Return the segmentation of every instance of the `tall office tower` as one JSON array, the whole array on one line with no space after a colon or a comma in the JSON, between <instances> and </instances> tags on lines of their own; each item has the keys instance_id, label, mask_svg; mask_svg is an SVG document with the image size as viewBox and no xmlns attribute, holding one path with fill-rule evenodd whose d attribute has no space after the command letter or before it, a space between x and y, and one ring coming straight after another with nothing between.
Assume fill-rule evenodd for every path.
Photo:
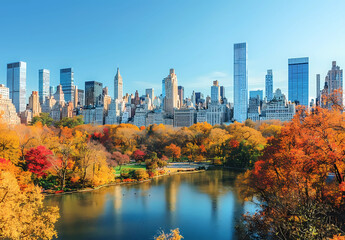
<instances>
[{"instance_id":1,"label":"tall office tower","mask_svg":"<svg viewBox=\"0 0 345 240\"><path fill-rule=\"evenodd\" d=\"M72 68L67 68L63 69L60 69L60 85L62 86L62 90L64 94L64 98L66 102L74 102L74 92L73 94L74 88L74 74Z\"/></svg>"},{"instance_id":2,"label":"tall office tower","mask_svg":"<svg viewBox=\"0 0 345 240\"><path fill-rule=\"evenodd\" d=\"M86 82L85 83L85 105L87 106L91 105L92 106L98 106L102 104L102 98L103 88L103 84L99 82L93 81L88 81Z\"/></svg>"},{"instance_id":3,"label":"tall office tower","mask_svg":"<svg viewBox=\"0 0 345 240\"><path fill-rule=\"evenodd\" d=\"M169 115L173 115L174 109L178 107L178 88L177 77L174 69L170 69L170 73L169 74L165 79L165 90L164 107L164 111Z\"/></svg>"},{"instance_id":4,"label":"tall office tower","mask_svg":"<svg viewBox=\"0 0 345 240\"><path fill-rule=\"evenodd\" d=\"M220 95L222 102L225 97L225 87L224 86L220 86Z\"/></svg>"},{"instance_id":5,"label":"tall office tower","mask_svg":"<svg viewBox=\"0 0 345 240\"><path fill-rule=\"evenodd\" d=\"M213 86L211 86L211 102L214 103L219 103L221 99L220 98L220 88L219 83L216 79L216 81L213 81Z\"/></svg>"},{"instance_id":6,"label":"tall office tower","mask_svg":"<svg viewBox=\"0 0 345 240\"><path fill-rule=\"evenodd\" d=\"M272 100L273 98L273 74L271 69L267 70L267 73L265 77L265 94L268 102ZM261 100L263 100L262 97Z\"/></svg>"},{"instance_id":7,"label":"tall office tower","mask_svg":"<svg viewBox=\"0 0 345 240\"><path fill-rule=\"evenodd\" d=\"M165 78L163 78L162 83L162 97L164 100L165 96Z\"/></svg>"},{"instance_id":8,"label":"tall office tower","mask_svg":"<svg viewBox=\"0 0 345 240\"><path fill-rule=\"evenodd\" d=\"M249 94L249 98L257 98L262 101L263 99L263 90L257 90L253 91L250 91Z\"/></svg>"},{"instance_id":9,"label":"tall office tower","mask_svg":"<svg viewBox=\"0 0 345 240\"><path fill-rule=\"evenodd\" d=\"M196 105L196 97L194 89L191 96L191 101L194 106Z\"/></svg>"},{"instance_id":10,"label":"tall office tower","mask_svg":"<svg viewBox=\"0 0 345 240\"><path fill-rule=\"evenodd\" d=\"M54 86L50 86L49 91L50 96L53 96L55 93L55 87Z\"/></svg>"},{"instance_id":11,"label":"tall office tower","mask_svg":"<svg viewBox=\"0 0 345 240\"><path fill-rule=\"evenodd\" d=\"M138 90L136 90L134 100L133 98L134 103L136 106L140 104L140 99L139 95Z\"/></svg>"},{"instance_id":12,"label":"tall office tower","mask_svg":"<svg viewBox=\"0 0 345 240\"><path fill-rule=\"evenodd\" d=\"M342 91L343 87L343 71L340 67L336 65L336 61L333 61L332 64L332 69L328 71L327 75L325 78L325 85L327 82L328 88L328 95L330 95L335 94L334 95L337 99L338 105L342 106L343 104L343 98L342 94L338 92L339 93L334 94L337 89ZM331 107L330 104L329 107Z\"/></svg>"},{"instance_id":13,"label":"tall office tower","mask_svg":"<svg viewBox=\"0 0 345 240\"><path fill-rule=\"evenodd\" d=\"M9 89L10 98L15 107L17 112L21 112L25 111L26 107L26 69L27 65L26 62L15 62L17 63L13 63L7 64L7 86Z\"/></svg>"},{"instance_id":14,"label":"tall office tower","mask_svg":"<svg viewBox=\"0 0 345 240\"><path fill-rule=\"evenodd\" d=\"M121 74L120 76L120 72L119 68L117 68L117 72L114 78L114 99L122 100L123 96L123 82Z\"/></svg>"},{"instance_id":15,"label":"tall office tower","mask_svg":"<svg viewBox=\"0 0 345 240\"><path fill-rule=\"evenodd\" d=\"M234 120L241 122L245 121L247 119L248 99L248 80L247 57L247 43L239 43L234 45Z\"/></svg>"},{"instance_id":16,"label":"tall office tower","mask_svg":"<svg viewBox=\"0 0 345 240\"><path fill-rule=\"evenodd\" d=\"M154 96L154 88L148 88L150 89L146 89L145 94L145 95L149 95L150 98L153 102Z\"/></svg>"},{"instance_id":17,"label":"tall office tower","mask_svg":"<svg viewBox=\"0 0 345 240\"><path fill-rule=\"evenodd\" d=\"M316 98L315 103L316 101L316 106L320 106L321 104L320 105L321 98L321 94L320 90L321 92L320 85L320 74L316 74Z\"/></svg>"},{"instance_id":18,"label":"tall office tower","mask_svg":"<svg viewBox=\"0 0 345 240\"><path fill-rule=\"evenodd\" d=\"M204 98L203 97L203 94L200 92L195 92L195 100L196 104L199 104L200 103L200 99Z\"/></svg>"},{"instance_id":19,"label":"tall office tower","mask_svg":"<svg viewBox=\"0 0 345 240\"><path fill-rule=\"evenodd\" d=\"M184 87L182 86L178 86L178 92L180 103L180 107L184 105Z\"/></svg>"},{"instance_id":20,"label":"tall office tower","mask_svg":"<svg viewBox=\"0 0 345 240\"><path fill-rule=\"evenodd\" d=\"M40 69L39 72L39 100L42 105L45 101L47 96L48 98L50 94L50 71L46 69Z\"/></svg>"},{"instance_id":21,"label":"tall office tower","mask_svg":"<svg viewBox=\"0 0 345 240\"><path fill-rule=\"evenodd\" d=\"M85 105L84 96L84 90L78 89L78 105L82 107Z\"/></svg>"},{"instance_id":22,"label":"tall office tower","mask_svg":"<svg viewBox=\"0 0 345 240\"><path fill-rule=\"evenodd\" d=\"M0 85L0 94L2 97L2 99L9 99L9 88L5 87L5 85L1 84Z\"/></svg>"},{"instance_id":23,"label":"tall office tower","mask_svg":"<svg viewBox=\"0 0 345 240\"><path fill-rule=\"evenodd\" d=\"M105 96L110 94L108 94L109 92L108 87L104 87L102 91L102 95Z\"/></svg>"},{"instance_id":24,"label":"tall office tower","mask_svg":"<svg viewBox=\"0 0 345 240\"><path fill-rule=\"evenodd\" d=\"M288 60L288 97L289 101L308 107L309 103L309 57L303 58L292 58Z\"/></svg>"},{"instance_id":25,"label":"tall office tower","mask_svg":"<svg viewBox=\"0 0 345 240\"><path fill-rule=\"evenodd\" d=\"M32 112L32 117L39 116L39 115L41 112L41 107L39 99L39 93L36 91L32 91L32 93L30 97L29 98L29 108Z\"/></svg>"}]
</instances>

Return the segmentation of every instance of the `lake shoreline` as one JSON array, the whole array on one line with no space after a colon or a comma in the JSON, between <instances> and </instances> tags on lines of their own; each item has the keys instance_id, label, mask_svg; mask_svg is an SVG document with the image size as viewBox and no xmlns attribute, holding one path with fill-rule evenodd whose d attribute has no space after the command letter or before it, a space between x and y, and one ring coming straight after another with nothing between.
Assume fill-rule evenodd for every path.
<instances>
[{"instance_id":1,"label":"lake shoreline","mask_svg":"<svg viewBox=\"0 0 345 240\"><path fill-rule=\"evenodd\" d=\"M131 184L138 184L152 181L154 179L159 178L164 176L168 176L184 174L191 173L199 173L207 171L205 170L194 170L190 171L178 171L170 173L157 176L155 176L152 178L145 180L141 181L127 182L118 182L120 183L113 182L106 184L93 188L88 188L72 191L57 193L45 193L43 192L44 197L56 196L63 195L78 193L89 192L93 191L106 187L114 186L118 185Z\"/></svg>"}]
</instances>

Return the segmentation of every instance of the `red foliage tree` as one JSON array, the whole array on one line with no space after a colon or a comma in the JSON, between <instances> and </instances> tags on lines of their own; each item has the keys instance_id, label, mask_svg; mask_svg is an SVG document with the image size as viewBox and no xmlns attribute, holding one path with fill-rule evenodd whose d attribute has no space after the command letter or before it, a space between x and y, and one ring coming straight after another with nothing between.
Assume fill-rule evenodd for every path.
<instances>
[{"instance_id":1,"label":"red foliage tree","mask_svg":"<svg viewBox=\"0 0 345 240\"><path fill-rule=\"evenodd\" d=\"M111 159L109 161L109 165L112 166L120 166L120 170L122 166L122 165L130 162L130 159L128 155L127 154L123 154L120 152L117 151L115 152L111 155Z\"/></svg>"},{"instance_id":2,"label":"red foliage tree","mask_svg":"<svg viewBox=\"0 0 345 240\"><path fill-rule=\"evenodd\" d=\"M133 156L133 157L137 162L141 162L144 161L144 157L146 156L145 152L142 151L138 149L139 150L134 151Z\"/></svg>"},{"instance_id":3,"label":"red foliage tree","mask_svg":"<svg viewBox=\"0 0 345 240\"><path fill-rule=\"evenodd\" d=\"M37 175L38 176L45 176L46 174L44 171L50 168L51 164L48 160L49 157L53 154L50 150L43 146L39 146L35 148L31 148L25 155L26 164L29 171Z\"/></svg>"}]
</instances>

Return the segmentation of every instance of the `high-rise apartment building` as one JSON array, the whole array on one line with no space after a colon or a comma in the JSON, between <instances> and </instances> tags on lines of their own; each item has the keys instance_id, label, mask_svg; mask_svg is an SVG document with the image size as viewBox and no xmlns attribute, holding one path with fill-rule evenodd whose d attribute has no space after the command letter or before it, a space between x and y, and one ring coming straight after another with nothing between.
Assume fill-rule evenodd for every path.
<instances>
[{"instance_id":1,"label":"high-rise apartment building","mask_svg":"<svg viewBox=\"0 0 345 240\"><path fill-rule=\"evenodd\" d=\"M10 99L9 96L9 88L5 87L5 85L1 84L0 85L0 95L1 95L3 99Z\"/></svg>"},{"instance_id":2,"label":"high-rise apartment building","mask_svg":"<svg viewBox=\"0 0 345 240\"><path fill-rule=\"evenodd\" d=\"M64 69L60 69L60 85L62 86L62 90L64 94L64 98L66 102L74 102L74 74L72 68L66 68Z\"/></svg>"},{"instance_id":3,"label":"high-rise apartment building","mask_svg":"<svg viewBox=\"0 0 345 240\"><path fill-rule=\"evenodd\" d=\"M85 105L84 94L84 90L80 89L78 89L78 105L82 107Z\"/></svg>"},{"instance_id":4,"label":"high-rise apartment building","mask_svg":"<svg viewBox=\"0 0 345 240\"><path fill-rule=\"evenodd\" d=\"M336 61L333 61L331 70L329 70L325 78L325 85L329 86L328 87L327 90L328 90L327 94L331 97L331 94L334 99L333 101L337 101L337 105L342 106L343 104L343 97L341 92L343 88L343 71L340 67L336 65ZM329 103L327 107L331 107L332 103Z\"/></svg>"},{"instance_id":5,"label":"high-rise apartment building","mask_svg":"<svg viewBox=\"0 0 345 240\"><path fill-rule=\"evenodd\" d=\"M261 101L263 100L263 90L253 90L249 92L249 98L258 98L260 102Z\"/></svg>"},{"instance_id":6,"label":"high-rise apartment building","mask_svg":"<svg viewBox=\"0 0 345 240\"><path fill-rule=\"evenodd\" d=\"M220 95L222 102L224 100L225 96L225 87L224 86L220 86Z\"/></svg>"},{"instance_id":7,"label":"high-rise apartment building","mask_svg":"<svg viewBox=\"0 0 345 240\"><path fill-rule=\"evenodd\" d=\"M184 87L182 86L178 86L178 92L180 104L180 107L184 105Z\"/></svg>"},{"instance_id":8,"label":"high-rise apartment building","mask_svg":"<svg viewBox=\"0 0 345 240\"><path fill-rule=\"evenodd\" d=\"M292 58L288 60L288 97L289 101L308 107L309 103L309 60L308 56L303 58Z\"/></svg>"},{"instance_id":9,"label":"high-rise apartment building","mask_svg":"<svg viewBox=\"0 0 345 240\"><path fill-rule=\"evenodd\" d=\"M174 69L170 69L170 73L169 74L165 79L165 90L164 107L164 111L169 115L173 115L174 111L175 110L173 109L178 107L178 88L177 77Z\"/></svg>"},{"instance_id":10,"label":"high-rise apartment building","mask_svg":"<svg viewBox=\"0 0 345 240\"><path fill-rule=\"evenodd\" d=\"M11 125L20 124L20 119L17 114L14 105L9 97L9 88L6 87L2 84L0 84L0 110L1 114L0 123L5 123Z\"/></svg>"},{"instance_id":11,"label":"high-rise apartment building","mask_svg":"<svg viewBox=\"0 0 345 240\"><path fill-rule=\"evenodd\" d=\"M214 103L219 103L221 99L220 98L220 88L219 83L216 79L216 81L213 81L213 86L211 86L211 102Z\"/></svg>"},{"instance_id":12,"label":"high-rise apartment building","mask_svg":"<svg viewBox=\"0 0 345 240\"><path fill-rule=\"evenodd\" d=\"M265 77L265 94L268 102L272 100L273 98L273 73L271 69L267 70L267 73ZM262 97L261 100L263 100Z\"/></svg>"},{"instance_id":13,"label":"high-rise apartment building","mask_svg":"<svg viewBox=\"0 0 345 240\"><path fill-rule=\"evenodd\" d=\"M39 100L42 105L45 101L48 96L49 98L50 92L50 71L46 69L40 69L39 72Z\"/></svg>"},{"instance_id":14,"label":"high-rise apartment building","mask_svg":"<svg viewBox=\"0 0 345 240\"><path fill-rule=\"evenodd\" d=\"M123 94L123 82L121 74L120 76L120 72L119 68L117 68L117 72L114 78L114 99L117 100L122 100Z\"/></svg>"},{"instance_id":15,"label":"high-rise apartment building","mask_svg":"<svg viewBox=\"0 0 345 240\"><path fill-rule=\"evenodd\" d=\"M247 57L247 43L239 43L234 45L234 120L241 122L245 121L247 119L248 99L248 80Z\"/></svg>"},{"instance_id":16,"label":"high-rise apartment building","mask_svg":"<svg viewBox=\"0 0 345 240\"><path fill-rule=\"evenodd\" d=\"M33 91L30 97L29 98L29 108L32 112L32 117L39 116L39 115L41 112L41 107L39 99L39 93L37 91Z\"/></svg>"},{"instance_id":17,"label":"high-rise apartment building","mask_svg":"<svg viewBox=\"0 0 345 240\"><path fill-rule=\"evenodd\" d=\"M315 101L317 106L320 106L321 104L321 94L320 90L321 92L320 85L320 74L316 74L316 99Z\"/></svg>"},{"instance_id":18,"label":"high-rise apartment building","mask_svg":"<svg viewBox=\"0 0 345 240\"><path fill-rule=\"evenodd\" d=\"M91 105L92 106L98 106L102 104L103 86L103 84L99 82L93 81L89 81L85 82L85 105L87 106Z\"/></svg>"},{"instance_id":19,"label":"high-rise apartment building","mask_svg":"<svg viewBox=\"0 0 345 240\"><path fill-rule=\"evenodd\" d=\"M10 99L12 99L12 101L15 107L17 112L21 112L25 111L26 107L26 69L27 65L26 62L15 62L17 63L13 63L7 64L7 86L9 89Z\"/></svg>"}]
</instances>

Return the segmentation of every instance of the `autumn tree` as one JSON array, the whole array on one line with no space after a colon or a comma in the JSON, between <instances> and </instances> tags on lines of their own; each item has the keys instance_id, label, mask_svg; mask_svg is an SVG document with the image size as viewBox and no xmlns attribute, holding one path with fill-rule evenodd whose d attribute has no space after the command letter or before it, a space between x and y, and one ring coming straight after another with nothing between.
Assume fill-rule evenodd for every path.
<instances>
[{"instance_id":1,"label":"autumn tree","mask_svg":"<svg viewBox=\"0 0 345 240\"><path fill-rule=\"evenodd\" d=\"M9 160L16 165L20 163L19 159L20 155L19 144L19 139L15 131L8 129L8 127L4 125L0 125L0 158L3 158Z\"/></svg>"},{"instance_id":2,"label":"autumn tree","mask_svg":"<svg viewBox=\"0 0 345 240\"><path fill-rule=\"evenodd\" d=\"M54 225L59 217L58 208L56 207L45 207L43 203L43 196L39 187L35 186L30 180L30 173L24 172L7 160L0 159L0 239L18 239L25 240L51 239L58 236Z\"/></svg>"},{"instance_id":3,"label":"autumn tree","mask_svg":"<svg viewBox=\"0 0 345 240\"><path fill-rule=\"evenodd\" d=\"M178 228L170 230L170 233L165 233L164 231L160 231L160 235L156 237L155 236L155 240L180 240L184 238L182 237L184 236L180 235L180 232Z\"/></svg>"},{"instance_id":4,"label":"autumn tree","mask_svg":"<svg viewBox=\"0 0 345 240\"><path fill-rule=\"evenodd\" d=\"M253 236L257 236L263 239L271 238L276 239L327 239L344 232L345 200L344 178L345 168L344 156L345 146L345 130L344 113L338 110L331 111L317 107L310 112L303 109L299 109L293 120L285 125L278 136L270 138L263 152L263 156L255 163L254 168L239 177L238 184L242 198L255 198L262 203L258 212L253 215L245 215L244 220L246 232Z\"/></svg>"},{"instance_id":5,"label":"autumn tree","mask_svg":"<svg viewBox=\"0 0 345 240\"><path fill-rule=\"evenodd\" d=\"M54 120L51 118L49 113L40 113L40 115L38 116L33 117L32 120L30 124L33 125L37 124L39 121L44 127L44 125L48 126L52 126L54 124Z\"/></svg>"},{"instance_id":6,"label":"autumn tree","mask_svg":"<svg viewBox=\"0 0 345 240\"><path fill-rule=\"evenodd\" d=\"M165 147L165 152L167 155L168 156L173 158L173 160L174 162L176 158L180 158L181 154L181 148L177 146L174 144L170 144L170 145Z\"/></svg>"},{"instance_id":7,"label":"autumn tree","mask_svg":"<svg viewBox=\"0 0 345 240\"><path fill-rule=\"evenodd\" d=\"M39 146L35 148L31 148L25 155L25 158L27 169L31 172L35 174L39 177L46 175L45 170L49 169L51 167L51 163L48 159L52 156L53 152L48 149L44 146Z\"/></svg>"},{"instance_id":8,"label":"autumn tree","mask_svg":"<svg viewBox=\"0 0 345 240\"><path fill-rule=\"evenodd\" d=\"M140 162L144 161L145 156L146 156L145 152L144 152L139 149L138 148L135 152L134 150L133 157L136 161L136 162Z\"/></svg>"},{"instance_id":9,"label":"autumn tree","mask_svg":"<svg viewBox=\"0 0 345 240\"><path fill-rule=\"evenodd\" d=\"M115 151L117 152L113 152L113 154L111 156L110 161L109 159L110 166L120 166L120 171L122 166L123 165L130 162L130 159L128 155L124 154L121 153L121 152Z\"/></svg>"}]
</instances>

